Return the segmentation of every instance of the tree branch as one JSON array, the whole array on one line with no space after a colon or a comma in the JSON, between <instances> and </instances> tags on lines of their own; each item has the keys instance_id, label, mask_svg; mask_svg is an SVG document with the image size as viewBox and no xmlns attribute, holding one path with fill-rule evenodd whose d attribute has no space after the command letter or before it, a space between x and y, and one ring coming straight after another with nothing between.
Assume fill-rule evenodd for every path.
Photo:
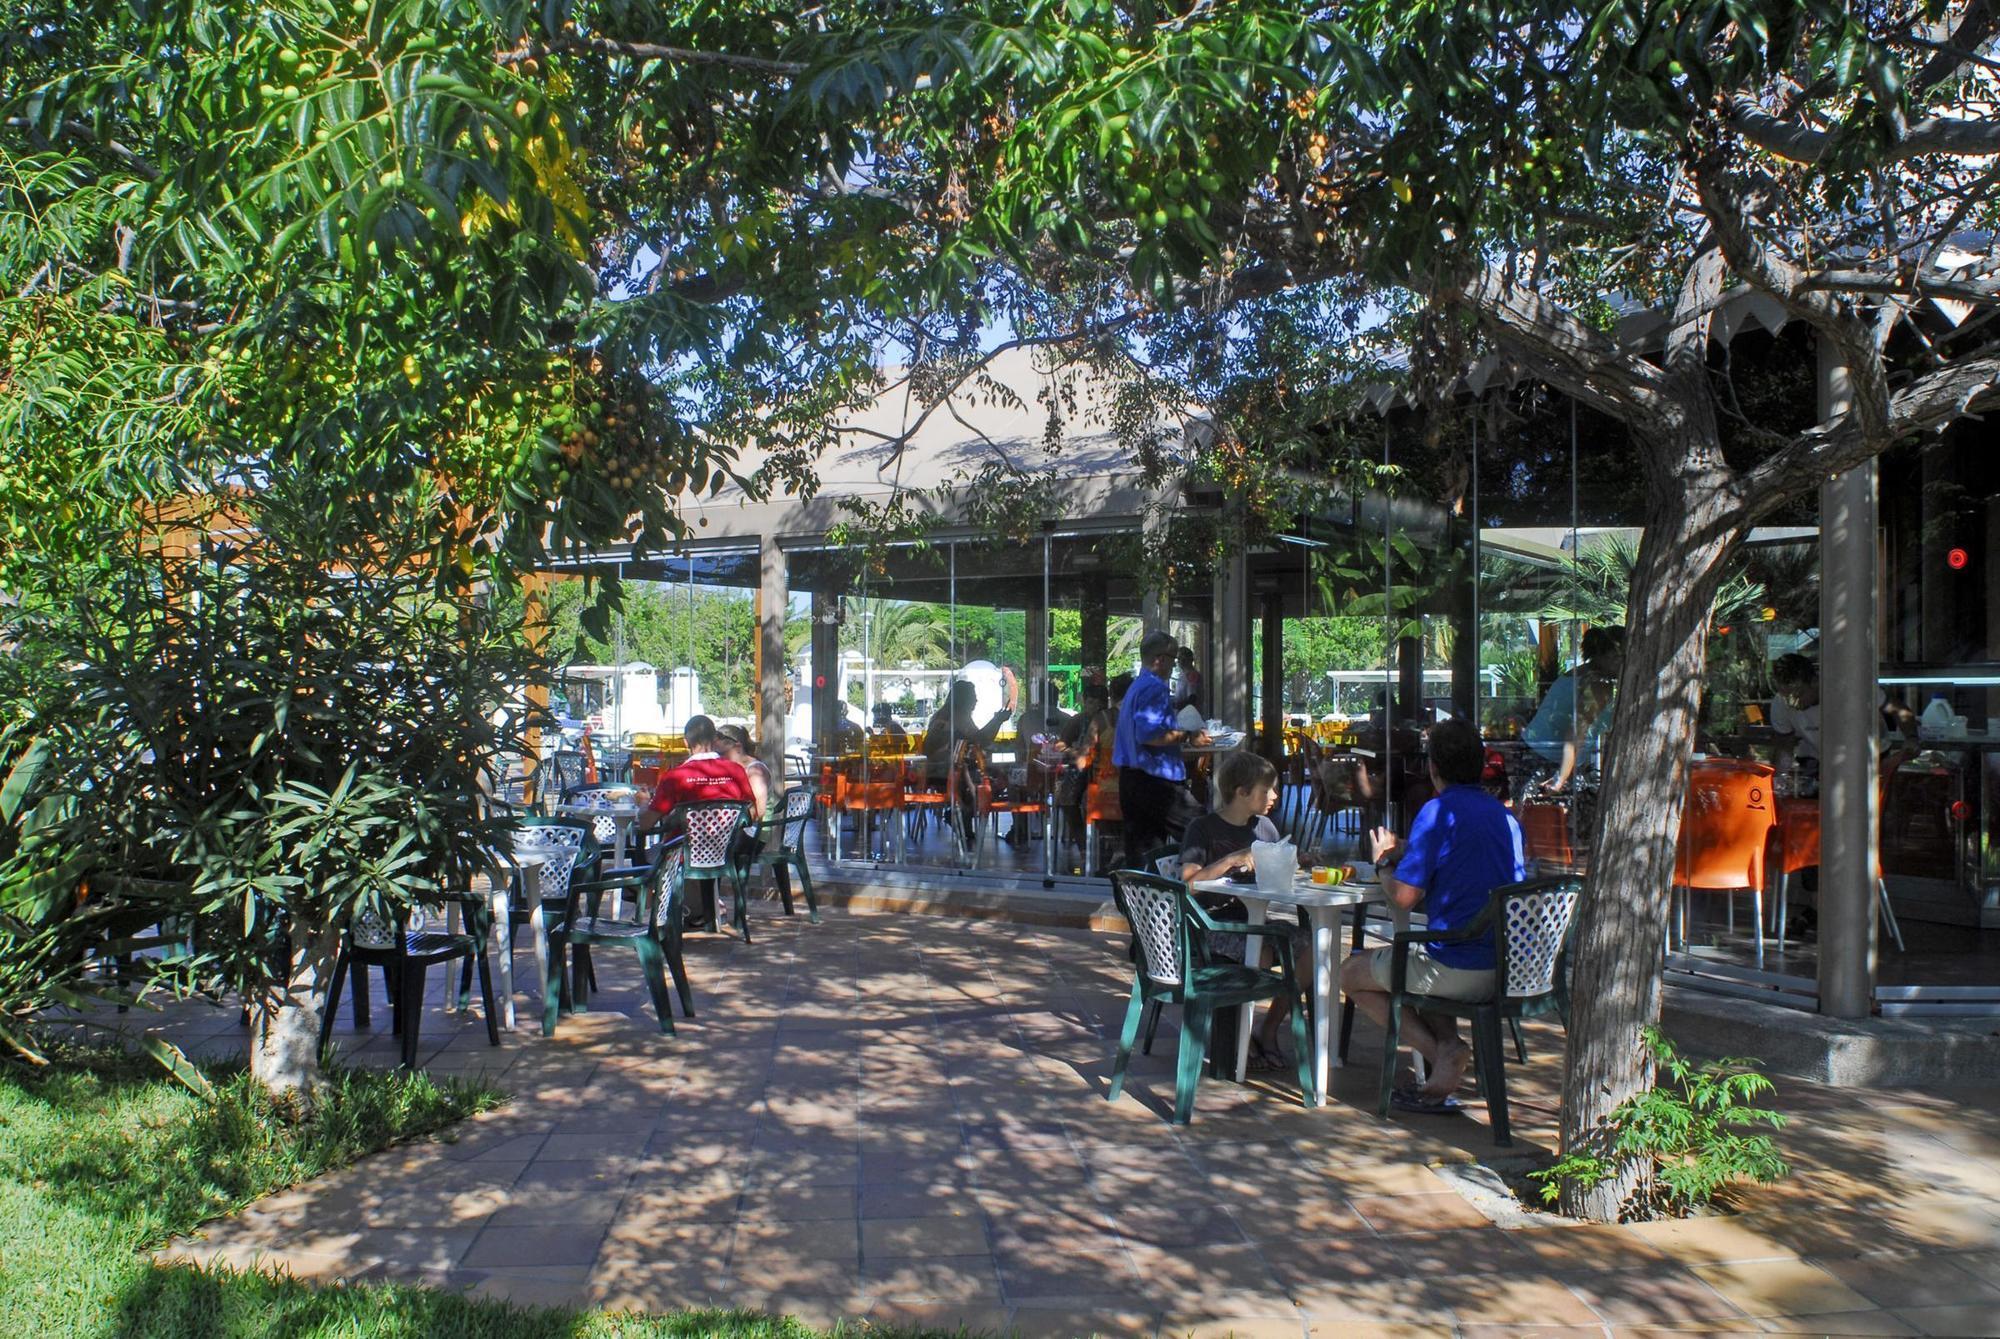
<instances>
[{"instance_id":1,"label":"tree branch","mask_svg":"<svg viewBox=\"0 0 2000 1339\"><path fill-rule=\"evenodd\" d=\"M1872 164L1887 165L1933 154L1978 159L2000 154L2000 119L1949 118L1932 116L1910 126L1902 136L1868 158ZM1830 151L1835 135L1797 120L1771 115L1747 94L1738 94L1729 103L1728 121L1745 141L1778 157L1802 164L1816 164Z\"/></svg>"},{"instance_id":2,"label":"tree branch","mask_svg":"<svg viewBox=\"0 0 2000 1339\"><path fill-rule=\"evenodd\" d=\"M1824 270L1802 274L1802 286L1815 290L1920 299L1946 299L1981 305L2000 301L2000 280L1978 281L1954 277L1926 278L1921 273L1906 275L1865 270Z\"/></svg>"},{"instance_id":3,"label":"tree branch","mask_svg":"<svg viewBox=\"0 0 2000 1339\"><path fill-rule=\"evenodd\" d=\"M1986 0L1971 0L1948 40L1941 44L1922 42L1935 52L1912 81L1911 89L1921 93L1953 77L1964 65L1980 60L1978 49L1993 34L1996 16Z\"/></svg>"},{"instance_id":4,"label":"tree branch","mask_svg":"<svg viewBox=\"0 0 2000 1339\"><path fill-rule=\"evenodd\" d=\"M1803 488L1869 461L1895 443L1921 433L1939 430L1970 412L1973 405L1989 398L2000 385L2000 350L1963 359L1920 379L1893 395L1885 422L1876 434L1865 433L1852 413L1814 426L1743 477L1743 491L1753 524Z\"/></svg>"},{"instance_id":5,"label":"tree branch","mask_svg":"<svg viewBox=\"0 0 2000 1339\"><path fill-rule=\"evenodd\" d=\"M159 170L125 145L115 140L101 138L87 126L79 122L65 120L58 123L57 130L59 135L99 147L110 153L126 166L149 181L157 181L161 175ZM40 139L38 128L31 119L22 117L9 117L2 124L11 129L27 129L35 138Z\"/></svg>"},{"instance_id":6,"label":"tree branch","mask_svg":"<svg viewBox=\"0 0 2000 1339\"><path fill-rule=\"evenodd\" d=\"M1751 226L1753 207L1744 199L1740 180L1726 171L1721 154L1709 153L1694 164L1693 175L1701 207L1729 264L1742 279L1777 299L1790 312L1805 321L1836 347L1851 377L1857 421L1870 440L1885 430L1890 407L1886 373L1869 326L1832 294L1807 287L1804 272L1766 245Z\"/></svg>"},{"instance_id":7,"label":"tree branch","mask_svg":"<svg viewBox=\"0 0 2000 1339\"><path fill-rule=\"evenodd\" d=\"M788 78L803 74L808 68L804 63L722 52L713 52L647 43L621 41L572 33L566 33L548 42L528 38L520 46L496 54L497 63L509 66L557 52L584 51L606 56L636 59L658 59L679 64L721 66Z\"/></svg>"},{"instance_id":8,"label":"tree branch","mask_svg":"<svg viewBox=\"0 0 2000 1339\"><path fill-rule=\"evenodd\" d=\"M1594 408L1625 420L1656 417L1674 412L1661 370L1621 347L1610 334L1591 328L1551 298L1510 281L1500 266L1489 264L1454 295L1500 340L1544 368L1552 381Z\"/></svg>"}]
</instances>

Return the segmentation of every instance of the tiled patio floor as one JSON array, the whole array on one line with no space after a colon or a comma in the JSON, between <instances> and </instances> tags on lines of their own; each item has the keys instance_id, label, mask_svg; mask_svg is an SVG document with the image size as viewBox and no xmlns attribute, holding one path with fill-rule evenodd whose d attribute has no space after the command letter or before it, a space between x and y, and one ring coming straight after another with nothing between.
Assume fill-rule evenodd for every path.
<instances>
[{"instance_id":1,"label":"tiled patio floor","mask_svg":"<svg viewBox=\"0 0 2000 1339\"><path fill-rule=\"evenodd\" d=\"M709 1304L786 1310L818 1324L842 1317L1042 1334L1428 1335L1671 1330L1969 1334L2000 1332L2000 1093L1851 1093L1785 1082L1779 1103L1799 1116L1785 1142L1798 1174L1740 1217L1628 1227L1497 1227L1433 1168L1493 1152L1481 1116L1373 1118L1378 1036L1362 1029L1328 1108L1307 1112L1284 1086L1205 1082L1191 1128L1169 1127L1173 1016L1118 1104L1102 1098L1127 985L1121 937L952 919L833 913L820 925L763 915L754 946L706 935L689 941L698 1015L674 1039L658 1035L629 959L600 954L601 996L551 1041L525 1030L490 1050L477 1017L427 1010L424 1047L431 1070L492 1073L513 1103L466 1126L456 1143L404 1147L255 1206L180 1252L325 1278L399 1277L516 1300L650 1310ZM1509 1067L1523 1147L1549 1138L1560 1034L1533 1029L1531 1064ZM158 1019L159 1030L204 1050L240 1048L235 1013L190 1006ZM394 1063L383 1006L372 1036L356 1035L344 1010L338 1035L359 1061Z\"/></svg>"}]
</instances>

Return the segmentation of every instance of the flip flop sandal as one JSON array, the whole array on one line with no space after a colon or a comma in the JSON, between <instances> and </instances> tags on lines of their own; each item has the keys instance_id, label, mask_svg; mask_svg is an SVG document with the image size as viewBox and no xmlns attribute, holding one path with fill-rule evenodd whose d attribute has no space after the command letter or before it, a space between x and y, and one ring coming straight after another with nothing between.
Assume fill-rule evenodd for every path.
<instances>
[{"instance_id":1,"label":"flip flop sandal","mask_svg":"<svg viewBox=\"0 0 2000 1339\"><path fill-rule=\"evenodd\" d=\"M1392 1093L1391 1105L1398 1110L1423 1114L1455 1114L1461 1109L1456 1097L1430 1097L1417 1092L1396 1091Z\"/></svg>"},{"instance_id":2,"label":"flip flop sandal","mask_svg":"<svg viewBox=\"0 0 2000 1339\"><path fill-rule=\"evenodd\" d=\"M1270 1048L1260 1041L1253 1038L1247 1068L1248 1072L1270 1073L1283 1071L1292 1068L1281 1052Z\"/></svg>"}]
</instances>

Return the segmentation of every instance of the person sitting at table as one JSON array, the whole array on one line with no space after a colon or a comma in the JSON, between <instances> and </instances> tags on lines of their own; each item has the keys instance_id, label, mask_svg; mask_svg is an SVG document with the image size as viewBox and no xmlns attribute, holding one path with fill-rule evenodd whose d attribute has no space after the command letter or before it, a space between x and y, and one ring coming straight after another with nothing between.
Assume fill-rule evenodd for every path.
<instances>
[{"instance_id":1,"label":"person sitting at table","mask_svg":"<svg viewBox=\"0 0 2000 1339\"><path fill-rule=\"evenodd\" d=\"M683 734L689 753L684 761L661 774L650 802L634 823L634 831L645 834L661 826L681 805L710 801L737 801L754 805L754 795L746 768L719 755L717 727L708 715L695 715L687 721ZM720 926L712 878L689 882L699 899L688 910L691 923ZM694 912L694 905L702 907L702 913Z\"/></svg>"},{"instance_id":2,"label":"person sitting at table","mask_svg":"<svg viewBox=\"0 0 2000 1339\"><path fill-rule=\"evenodd\" d=\"M879 741L886 741L907 750L908 733L894 715L891 704L877 701L872 710L873 721L872 736Z\"/></svg>"},{"instance_id":3,"label":"person sitting at table","mask_svg":"<svg viewBox=\"0 0 2000 1339\"><path fill-rule=\"evenodd\" d=\"M964 788L951 784L954 767L967 764L977 775L984 775L988 754L1001 727L1010 719L1012 712L1003 707L982 726L974 719L978 690L969 680L959 679L953 682L946 700L927 722L925 737L925 775L930 788L956 794ZM959 832L969 835L973 796L958 793L958 804L946 807L947 820L961 824Z\"/></svg>"},{"instance_id":4,"label":"person sitting at table","mask_svg":"<svg viewBox=\"0 0 2000 1339\"><path fill-rule=\"evenodd\" d=\"M1059 742L1073 755L1080 741L1093 729L1097 715L1108 705L1108 689L1101 675L1091 677L1086 675L1079 688L1079 707L1076 713L1067 717L1058 733Z\"/></svg>"},{"instance_id":5,"label":"person sitting at table","mask_svg":"<svg viewBox=\"0 0 2000 1339\"><path fill-rule=\"evenodd\" d=\"M1189 883L1228 878L1245 872L1254 875L1253 842L1276 842L1281 836L1269 816L1279 791L1277 769L1264 757L1245 751L1227 753L1217 770L1214 789L1220 806L1189 821L1181 839L1180 876ZM1273 1001L1252 1044L1252 1068L1275 1071L1287 1067L1278 1038L1295 1002L1283 996ZM1195 893L1196 901L1220 920L1242 922L1248 913L1240 900L1221 893ZM1210 953L1242 960L1243 935L1223 934L1211 939ZM1296 971L1307 971L1310 964L1310 935L1300 926L1291 935Z\"/></svg>"},{"instance_id":6,"label":"person sitting at table","mask_svg":"<svg viewBox=\"0 0 2000 1339\"><path fill-rule=\"evenodd\" d=\"M1557 792L1567 788L1581 763L1592 766L1594 747L1609 726L1611 714L1609 709L1623 661L1625 630L1621 625L1587 629L1582 640L1583 662L1555 680L1523 734L1524 741L1545 763L1554 764L1554 773L1543 781L1543 788Z\"/></svg>"},{"instance_id":7,"label":"person sitting at table","mask_svg":"<svg viewBox=\"0 0 2000 1339\"><path fill-rule=\"evenodd\" d=\"M1428 766L1437 794L1419 812L1406 842L1384 827L1372 833L1373 858L1393 906L1408 911L1422 904L1430 931L1465 930L1485 912L1494 889L1526 877L1521 828L1509 810L1480 785L1485 748L1476 728L1462 717L1434 726L1427 735ZM1400 1034L1429 1064L1427 1082L1395 1093L1398 1108L1426 1112L1449 1111L1473 1054L1449 1015L1421 1013L1405 1007ZM1453 1000L1476 1001L1492 997L1497 965L1491 939L1468 942L1410 946L1406 990ZM1341 988L1362 1013L1382 1026L1387 1024L1394 950L1386 947L1351 956L1342 967Z\"/></svg>"},{"instance_id":8,"label":"person sitting at table","mask_svg":"<svg viewBox=\"0 0 2000 1339\"><path fill-rule=\"evenodd\" d=\"M722 758L741 767L745 772L751 791L751 822L761 822L769 809L770 799L774 791L771 774L767 766L755 756L747 729L741 725L732 724L718 727L716 733L718 750Z\"/></svg>"}]
</instances>

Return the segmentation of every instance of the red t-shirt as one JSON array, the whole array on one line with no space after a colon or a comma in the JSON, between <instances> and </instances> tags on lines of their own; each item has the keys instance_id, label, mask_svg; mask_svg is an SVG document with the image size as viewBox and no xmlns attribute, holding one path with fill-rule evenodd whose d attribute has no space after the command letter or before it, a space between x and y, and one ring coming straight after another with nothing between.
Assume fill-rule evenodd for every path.
<instances>
[{"instance_id":1,"label":"red t-shirt","mask_svg":"<svg viewBox=\"0 0 2000 1339\"><path fill-rule=\"evenodd\" d=\"M712 753L694 754L681 764L660 775L650 808L666 815L681 804L708 801L728 801L753 802L753 795L746 771L741 765Z\"/></svg>"}]
</instances>

